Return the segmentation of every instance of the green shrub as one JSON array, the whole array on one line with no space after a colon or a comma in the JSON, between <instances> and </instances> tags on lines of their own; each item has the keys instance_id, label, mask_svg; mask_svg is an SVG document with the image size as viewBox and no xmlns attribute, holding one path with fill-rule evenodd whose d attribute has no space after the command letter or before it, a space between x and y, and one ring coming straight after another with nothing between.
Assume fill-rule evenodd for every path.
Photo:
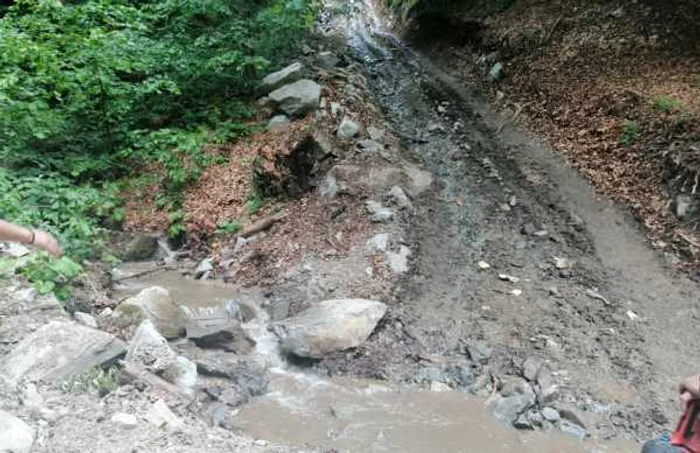
<instances>
[{"instance_id":1,"label":"green shrub","mask_svg":"<svg viewBox=\"0 0 700 453\"><path fill-rule=\"evenodd\" d=\"M96 367L81 375L73 377L61 383L60 388L64 393L77 394L82 394L92 392L96 392L101 396L105 396L118 388L121 377L121 369L114 367L106 370Z\"/></svg>"},{"instance_id":2,"label":"green shrub","mask_svg":"<svg viewBox=\"0 0 700 453\"><path fill-rule=\"evenodd\" d=\"M640 133L640 125L635 121L626 121L623 126L622 133L619 140L620 144L624 146L632 146L638 141Z\"/></svg>"},{"instance_id":3,"label":"green shrub","mask_svg":"<svg viewBox=\"0 0 700 453\"><path fill-rule=\"evenodd\" d=\"M683 102L679 99L669 96L664 95L660 95L653 98L653 102L652 107L654 111L661 113L670 113L679 110L683 108Z\"/></svg>"},{"instance_id":4,"label":"green shrub","mask_svg":"<svg viewBox=\"0 0 700 453\"><path fill-rule=\"evenodd\" d=\"M243 225L241 222L234 220L232 221L226 221L220 222L217 226L217 234L224 235L231 235L235 234L242 229Z\"/></svg>"}]
</instances>

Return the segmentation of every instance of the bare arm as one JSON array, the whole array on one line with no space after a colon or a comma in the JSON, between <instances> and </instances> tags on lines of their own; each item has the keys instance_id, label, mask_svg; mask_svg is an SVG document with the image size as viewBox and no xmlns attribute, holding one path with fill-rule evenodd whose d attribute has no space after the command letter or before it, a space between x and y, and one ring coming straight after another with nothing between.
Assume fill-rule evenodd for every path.
<instances>
[{"instance_id":1,"label":"bare arm","mask_svg":"<svg viewBox=\"0 0 700 453\"><path fill-rule=\"evenodd\" d=\"M1 220L0 221L0 241L16 242L29 245L33 245L47 251L55 256L60 256L62 252L57 240L49 233L39 230L32 230Z\"/></svg>"}]
</instances>

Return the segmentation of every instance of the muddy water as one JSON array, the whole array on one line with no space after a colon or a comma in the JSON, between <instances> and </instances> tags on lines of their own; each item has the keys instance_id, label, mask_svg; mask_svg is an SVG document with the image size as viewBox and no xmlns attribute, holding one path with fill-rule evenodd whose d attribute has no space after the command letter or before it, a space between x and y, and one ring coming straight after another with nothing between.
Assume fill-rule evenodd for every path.
<instances>
[{"instance_id":1,"label":"muddy water","mask_svg":"<svg viewBox=\"0 0 700 453\"><path fill-rule=\"evenodd\" d=\"M515 452L522 453L601 452L630 453L640 451L632 441L601 444L592 441L581 442L558 433L525 433L501 426L484 408L484 403L459 392L433 392L425 390L398 390L379 382L339 380L330 381L307 375L291 373L280 373L273 375L270 391L267 395L245 406L237 416L234 423L246 433L256 437L284 443L305 444L352 453L385 452L420 453L451 452Z\"/></svg>"},{"instance_id":2,"label":"muddy water","mask_svg":"<svg viewBox=\"0 0 700 453\"><path fill-rule=\"evenodd\" d=\"M193 309L205 308L219 305L233 298L238 293L232 287L220 282L204 281L195 280L190 276L183 275L182 270L161 270L136 278L126 279L116 285L114 289L115 297L120 298L132 296L144 289L151 286L161 286L167 289L175 302ZM127 263L120 268L119 275L127 276L137 274L151 270L155 268L152 263Z\"/></svg>"}]
</instances>

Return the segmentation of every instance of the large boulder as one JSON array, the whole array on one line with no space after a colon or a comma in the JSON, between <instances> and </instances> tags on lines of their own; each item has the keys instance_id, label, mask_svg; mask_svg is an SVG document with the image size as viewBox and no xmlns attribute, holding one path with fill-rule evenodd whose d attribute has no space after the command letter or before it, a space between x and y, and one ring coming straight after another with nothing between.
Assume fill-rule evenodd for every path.
<instances>
[{"instance_id":1,"label":"large boulder","mask_svg":"<svg viewBox=\"0 0 700 453\"><path fill-rule=\"evenodd\" d=\"M316 83L310 80L305 79L282 87L270 93L269 97L272 107L292 117L302 117L318 108L320 101L322 87Z\"/></svg>"},{"instance_id":2,"label":"large boulder","mask_svg":"<svg viewBox=\"0 0 700 453\"><path fill-rule=\"evenodd\" d=\"M0 453L29 453L33 445L35 438L35 430L21 420L6 412L0 410Z\"/></svg>"},{"instance_id":3,"label":"large boulder","mask_svg":"<svg viewBox=\"0 0 700 453\"><path fill-rule=\"evenodd\" d=\"M281 341L283 350L296 356L320 359L327 355L358 346L367 340L387 310L387 306L383 303L371 300L357 299L325 300L296 316L279 322L274 325L274 329Z\"/></svg>"},{"instance_id":4,"label":"large boulder","mask_svg":"<svg viewBox=\"0 0 700 453\"><path fill-rule=\"evenodd\" d=\"M243 304L239 304L235 300L231 300L226 303L218 306L196 309L186 309L189 318L186 330L187 337L199 347L206 349L221 349L228 352L233 352L244 355L251 352L255 343L250 340L241 326L242 311L248 308Z\"/></svg>"},{"instance_id":5,"label":"large boulder","mask_svg":"<svg viewBox=\"0 0 700 453\"><path fill-rule=\"evenodd\" d=\"M267 75L262 81L260 87L260 94L263 95L267 94L285 85L298 81L303 77L304 67L301 63L296 62L276 72Z\"/></svg>"},{"instance_id":6,"label":"large boulder","mask_svg":"<svg viewBox=\"0 0 700 453\"><path fill-rule=\"evenodd\" d=\"M139 325L144 319L149 319L161 335L168 339L178 338L184 333L187 320L186 314L180 306L173 302L165 288L154 286L143 290L137 295L128 299L118 306L114 313L114 322L118 327L125 328Z\"/></svg>"},{"instance_id":7,"label":"large boulder","mask_svg":"<svg viewBox=\"0 0 700 453\"><path fill-rule=\"evenodd\" d=\"M0 375L15 383L21 379L51 381L62 381L72 376L79 375L96 366L105 365L114 361L126 351L125 344L110 334L70 322L60 321L52 321L38 329L19 343L0 363Z\"/></svg>"}]
</instances>

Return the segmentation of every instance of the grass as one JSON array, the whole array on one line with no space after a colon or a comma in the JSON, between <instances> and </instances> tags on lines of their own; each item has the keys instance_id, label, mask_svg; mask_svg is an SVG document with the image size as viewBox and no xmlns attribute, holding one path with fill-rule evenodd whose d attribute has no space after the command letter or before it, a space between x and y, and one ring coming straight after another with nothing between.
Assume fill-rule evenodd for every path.
<instances>
[{"instance_id":1,"label":"grass","mask_svg":"<svg viewBox=\"0 0 700 453\"><path fill-rule=\"evenodd\" d=\"M260 211L264 205L265 199L256 191L255 193L251 193L248 197L245 203L246 208L248 211L249 215L253 215Z\"/></svg>"},{"instance_id":2,"label":"grass","mask_svg":"<svg viewBox=\"0 0 700 453\"><path fill-rule=\"evenodd\" d=\"M640 126L638 122L629 120L624 123L619 141L621 145L628 147L634 145L638 141L640 133Z\"/></svg>"},{"instance_id":3,"label":"grass","mask_svg":"<svg viewBox=\"0 0 700 453\"><path fill-rule=\"evenodd\" d=\"M62 383L60 387L63 392L73 394L81 394L93 392L97 392L101 396L105 396L118 388L121 376L121 369L114 367L104 371L100 366L89 370L81 375L75 376Z\"/></svg>"},{"instance_id":4,"label":"grass","mask_svg":"<svg viewBox=\"0 0 700 453\"><path fill-rule=\"evenodd\" d=\"M243 225L242 223L236 220L231 221L226 221L220 222L217 226L217 233L221 235L231 235L235 234L242 229Z\"/></svg>"},{"instance_id":5,"label":"grass","mask_svg":"<svg viewBox=\"0 0 700 453\"><path fill-rule=\"evenodd\" d=\"M679 99L666 95L661 95L653 98L652 103L652 107L655 112L662 113L670 113L679 110L683 108L683 102Z\"/></svg>"}]
</instances>

